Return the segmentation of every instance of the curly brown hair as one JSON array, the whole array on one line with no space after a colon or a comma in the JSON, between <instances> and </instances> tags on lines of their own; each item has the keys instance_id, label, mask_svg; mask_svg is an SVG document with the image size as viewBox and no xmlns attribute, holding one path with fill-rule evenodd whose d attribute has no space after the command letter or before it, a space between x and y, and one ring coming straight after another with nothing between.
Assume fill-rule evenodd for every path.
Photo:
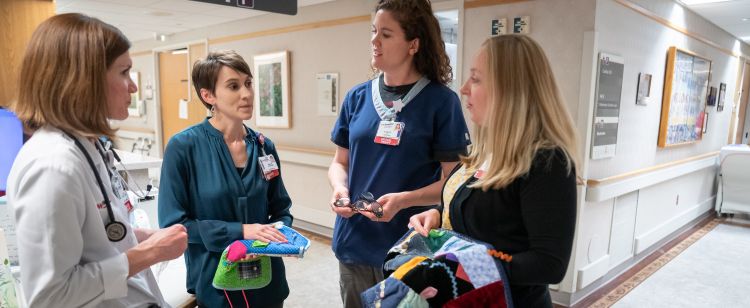
<instances>
[{"instance_id":1,"label":"curly brown hair","mask_svg":"<svg viewBox=\"0 0 750 308\"><path fill-rule=\"evenodd\" d=\"M445 44L442 38L439 23L432 11L430 0L379 0L375 12L382 10L390 12L404 31L406 40L410 41L418 38L420 47L413 60L416 70L421 74L432 80L439 82L446 85L452 81L453 75L449 58L445 50Z\"/></svg>"}]
</instances>

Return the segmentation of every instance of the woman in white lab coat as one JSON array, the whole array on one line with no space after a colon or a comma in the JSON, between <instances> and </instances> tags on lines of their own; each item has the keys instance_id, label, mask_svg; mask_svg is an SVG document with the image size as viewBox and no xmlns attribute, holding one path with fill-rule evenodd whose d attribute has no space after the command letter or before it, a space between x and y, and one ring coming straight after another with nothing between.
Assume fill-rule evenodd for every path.
<instances>
[{"instance_id":1,"label":"woman in white lab coat","mask_svg":"<svg viewBox=\"0 0 750 308\"><path fill-rule=\"evenodd\" d=\"M29 44L22 63L17 102L11 107L27 128L35 132L20 151L10 173L8 183L8 201L15 211L23 293L30 307L167 307L149 267L154 264L180 256L186 247L186 229L179 224L159 231L132 228L127 220L132 207L122 187L122 179L114 172L112 154L96 140L101 136L113 136L114 130L109 126L108 119L122 120L127 118L130 95L138 89L128 75L133 62L128 53L130 43L118 29L99 20L81 14L63 14L49 18L36 29Z\"/></svg>"}]
</instances>

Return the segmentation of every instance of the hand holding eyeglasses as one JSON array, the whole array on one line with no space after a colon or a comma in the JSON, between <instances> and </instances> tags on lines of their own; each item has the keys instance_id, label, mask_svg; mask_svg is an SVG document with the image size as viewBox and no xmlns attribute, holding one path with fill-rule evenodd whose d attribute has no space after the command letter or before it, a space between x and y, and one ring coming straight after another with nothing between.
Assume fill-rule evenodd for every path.
<instances>
[{"instance_id":1,"label":"hand holding eyeglasses","mask_svg":"<svg viewBox=\"0 0 750 308\"><path fill-rule=\"evenodd\" d=\"M359 197L353 204L349 198L344 197L336 199L333 204L334 208L348 208L353 211L365 214L368 218L373 219L373 215L376 219L383 217L383 207L377 202L372 194L368 192L363 192Z\"/></svg>"},{"instance_id":2,"label":"hand holding eyeglasses","mask_svg":"<svg viewBox=\"0 0 750 308\"><path fill-rule=\"evenodd\" d=\"M402 192L397 192L393 193L390 193L380 196L376 201L382 209L382 214L379 218L374 215L366 212L361 213L374 221L383 222L388 222L402 209L406 207L406 203L405 199L406 193Z\"/></svg>"},{"instance_id":3,"label":"hand holding eyeglasses","mask_svg":"<svg viewBox=\"0 0 750 308\"><path fill-rule=\"evenodd\" d=\"M330 203L331 209L338 215L344 218L349 218L358 212L349 207L338 207L334 205L338 200L343 199L349 200L349 192L347 188L342 186L334 187L333 194Z\"/></svg>"}]
</instances>

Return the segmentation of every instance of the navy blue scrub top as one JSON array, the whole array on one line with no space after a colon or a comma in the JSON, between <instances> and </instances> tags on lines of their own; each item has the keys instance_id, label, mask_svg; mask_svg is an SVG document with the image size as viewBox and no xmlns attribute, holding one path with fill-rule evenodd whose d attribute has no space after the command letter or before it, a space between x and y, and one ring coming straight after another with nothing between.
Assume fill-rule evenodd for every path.
<instances>
[{"instance_id":1,"label":"navy blue scrub top","mask_svg":"<svg viewBox=\"0 0 750 308\"><path fill-rule=\"evenodd\" d=\"M289 210L291 202L280 175L267 182L262 176L258 160L262 153L256 132L246 128L248 132L245 138L248 160L240 175L237 170L221 132L212 126L207 119L173 136L164 153L159 191L159 221L162 228L179 223L188 229L188 247L185 253L185 260L187 267L187 291L196 295L198 301L209 307L229 306L223 292L212 287L212 280L223 250L234 241L243 238L242 224L282 222L289 227L293 223ZM250 304L257 307L281 303L289 294L282 258L272 258L272 282L264 288L245 291ZM277 163L281 162L270 138L265 138L264 145L265 153L273 155ZM228 292L233 303L245 303L241 292Z\"/></svg>"},{"instance_id":2,"label":"navy blue scrub top","mask_svg":"<svg viewBox=\"0 0 750 308\"><path fill-rule=\"evenodd\" d=\"M351 89L343 102L341 112L332 130L331 139L338 146L349 149L348 183L350 196L354 202L362 192L370 192L377 198L388 193L417 190L441 179L441 162L459 161L459 154L465 154L470 141L468 131L458 96L451 90L442 84L432 81L397 114L397 121L406 123L399 146L376 144L374 140L380 119L373 105L371 94L371 80ZM401 211L388 223L374 222L361 215L355 215L347 219L337 216L332 244L334 253L342 263L367 265L381 268L388 249L406 232L409 217L430 207L412 207Z\"/></svg>"}]
</instances>

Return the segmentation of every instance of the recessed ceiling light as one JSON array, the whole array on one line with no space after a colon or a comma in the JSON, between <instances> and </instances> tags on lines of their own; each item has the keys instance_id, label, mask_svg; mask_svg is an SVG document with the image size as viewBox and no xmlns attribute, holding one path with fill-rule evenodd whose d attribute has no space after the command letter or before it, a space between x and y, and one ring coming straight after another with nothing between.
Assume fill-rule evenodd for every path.
<instances>
[{"instance_id":1,"label":"recessed ceiling light","mask_svg":"<svg viewBox=\"0 0 750 308\"><path fill-rule=\"evenodd\" d=\"M174 14L170 12L160 11L150 11L145 13L148 15L160 17L171 16Z\"/></svg>"},{"instance_id":2,"label":"recessed ceiling light","mask_svg":"<svg viewBox=\"0 0 750 308\"><path fill-rule=\"evenodd\" d=\"M706 4L713 3L726 2L731 0L679 0L686 5L691 5Z\"/></svg>"}]
</instances>

